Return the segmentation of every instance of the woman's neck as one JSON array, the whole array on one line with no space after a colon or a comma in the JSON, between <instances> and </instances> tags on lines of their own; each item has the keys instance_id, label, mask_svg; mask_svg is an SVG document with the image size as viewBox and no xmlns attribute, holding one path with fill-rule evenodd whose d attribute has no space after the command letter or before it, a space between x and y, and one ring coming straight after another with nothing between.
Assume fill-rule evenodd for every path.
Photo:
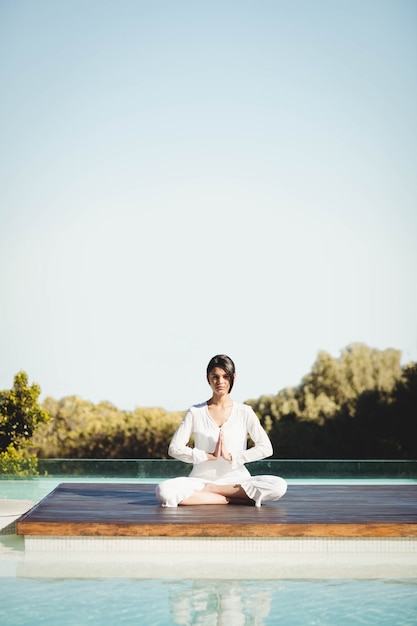
<instances>
[{"instance_id":1,"label":"woman's neck","mask_svg":"<svg viewBox=\"0 0 417 626\"><path fill-rule=\"evenodd\" d=\"M210 406L215 406L220 409L222 409L230 407L233 403L233 401L229 394L225 395L227 396L212 394L214 395L209 399L207 404Z\"/></svg>"}]
</instances>

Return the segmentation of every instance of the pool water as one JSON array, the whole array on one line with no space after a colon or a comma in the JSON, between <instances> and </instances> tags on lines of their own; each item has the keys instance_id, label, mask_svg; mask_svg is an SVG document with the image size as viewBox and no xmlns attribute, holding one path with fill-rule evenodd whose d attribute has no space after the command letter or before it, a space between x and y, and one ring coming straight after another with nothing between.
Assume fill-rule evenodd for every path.
<instances>
[{"instance_id":1,"label":"pool water","mask_svg":"<svg viewBox=\"0 0 417 626\"><path fill-rule=\"evenodd\" d=\"M352 625L398 626L415 625L417 614L417 580L397 580L359 581L351 580L311 581L307 580L241 581L144 580L118 579L86 580L23 580L8 578L1 581L0 623L4 626L81 626L86 625L167 626L171 625L192 626L253 626L292 625L348 626Z\"/></svg>"}]
</instances>

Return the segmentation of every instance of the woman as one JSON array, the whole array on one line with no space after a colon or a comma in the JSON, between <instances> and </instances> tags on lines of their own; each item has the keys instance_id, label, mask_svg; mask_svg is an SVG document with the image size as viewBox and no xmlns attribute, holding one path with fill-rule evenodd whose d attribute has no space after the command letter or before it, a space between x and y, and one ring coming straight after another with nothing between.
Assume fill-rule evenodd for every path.
<instances>
[{"instance_id":1,"label":"woman","mask_svg":"<svg viewBox=\"0 0 417 626\"><path fill-rule=\"evenodd\" d=\"M244 464L271 456L273 451L271 443L258 418L251 407L233 401L230 396L236 374L233 361L227 355L217 355L211 359L207 367L207 379L212 391L212 396L208 401L194 406L189 409L173 437L168 450L169 455L185 462L194 464L189 476L167 480L157 485L156 492L157 497L164 507L175 507L179 505L226 504L230 502L238 504L254 504L259 507L262 501L279 500L287 491L287 484L282 478L268 475L252 477ZM247 437L248 433L255 445L247 450ZM189 446L190 435L194 435L194 447Z\"/></svg>"}]
</instances>

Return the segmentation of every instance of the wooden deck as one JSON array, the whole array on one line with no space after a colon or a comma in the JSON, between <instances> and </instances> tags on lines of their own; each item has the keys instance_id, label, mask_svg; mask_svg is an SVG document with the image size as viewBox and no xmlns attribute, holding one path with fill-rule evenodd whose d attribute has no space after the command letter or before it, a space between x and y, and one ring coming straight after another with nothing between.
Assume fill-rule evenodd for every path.
<instances>
[{"instance_id":1,"label":"wooden deck","mask_svg":"<svg viewBox=\"0 0 417 626\"><path fill-rule=\"evenodd\" d=\"M409 537L417 537L417 485L291 485L286 495L278 502L265 504L261 507L232 505L213 505L171 508L162 508L156 500L153 484L115 483L63 483L19 519L16 525L18 535L55 536L171 537Z\"/></svg>"}]
</instances>

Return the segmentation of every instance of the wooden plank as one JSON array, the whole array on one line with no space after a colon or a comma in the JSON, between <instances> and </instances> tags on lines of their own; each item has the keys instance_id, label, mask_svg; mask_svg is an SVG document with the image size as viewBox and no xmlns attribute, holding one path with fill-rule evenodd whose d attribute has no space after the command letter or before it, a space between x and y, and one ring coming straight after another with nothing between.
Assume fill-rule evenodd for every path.
<instances>
[{"instance_id":1,"label":"wooden plank","mask_svg":"<svg viewBox=\"0 0 417 626\"><path fill-rule=\"evenodd\" d=\"M303 485L291 486L284 498L274 503L267 503L260 508L252 506L215 505L171 508L161 508L154 495L154 485L108 483L63 483L17 521L17 534L24 535L64 536L105 536L252 537L417 537L417 485L321 485Z\"/></svg>"},{"instance_id":2,"label":"wooden plank","mask_svg":"<svg viewBox=\"0 0 417 626\"><path fill-rule=\"evenodd\" d=\"M417 537L417 528L415 524L277 524L247 524L243 526L222 524L190 524L174 525L125 524L53 523L49 524L32 522L29 526L27 523L20 526L17 534L43 536L100 536L117 537L121 536L130 537L253 537L266 538L289 537L320 537L324 538L339 537Z\"/></svg>"}]
</instances>

